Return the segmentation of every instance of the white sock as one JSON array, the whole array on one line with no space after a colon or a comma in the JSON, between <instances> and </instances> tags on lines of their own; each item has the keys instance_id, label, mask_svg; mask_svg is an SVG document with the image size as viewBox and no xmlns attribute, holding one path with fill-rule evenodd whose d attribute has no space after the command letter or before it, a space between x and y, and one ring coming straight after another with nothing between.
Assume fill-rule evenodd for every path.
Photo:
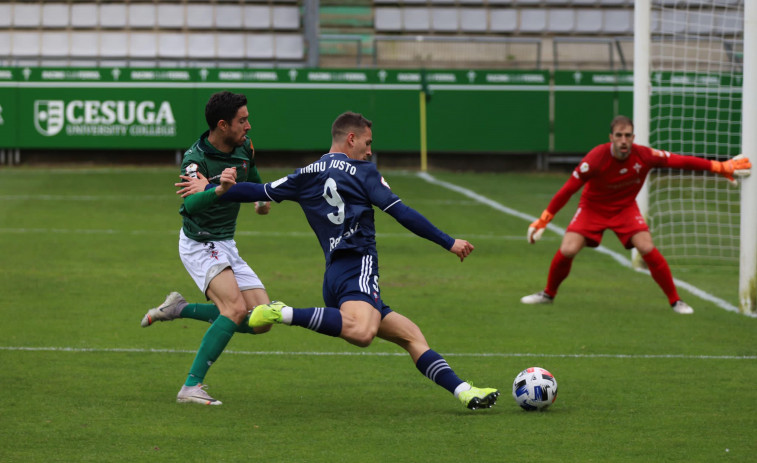
<instances>
[{"instance_id":1,"label":"white sock","mask_svg":"<svg viewBox=\"0 0 757 463\"><path fill-rule=\"evenodd\" d=\"M292 320L293 316L293 308L291 307L286 306L281 309L282 320L281 320L283 324L291 325Z\"/></svg>"},{"instance_id":2,"label":"white sock","mask_svg":"<svg viewBox=\"0 0 757 463\"><path fill-rule=\"evenodd\" d=\"M464 382L459 385L456 388L454 392L454 398L458 398L460 393L471 389L471 385L466 382Z\"/></svg>"}]
</instances>

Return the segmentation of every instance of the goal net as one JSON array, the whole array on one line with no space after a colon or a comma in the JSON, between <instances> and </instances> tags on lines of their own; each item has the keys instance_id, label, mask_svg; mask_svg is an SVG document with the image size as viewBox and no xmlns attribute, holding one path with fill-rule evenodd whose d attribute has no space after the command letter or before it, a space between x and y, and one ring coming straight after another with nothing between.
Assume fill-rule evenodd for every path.
<instances>
[{"instance_id":1,"label":"goal net","mask_svg":"<svg viewBox=\"0 0 757 463\"><path fill-rule=\"evenodd\" d=\"M744 0L651 0L649 62L650 70L649 145L655 148L717 160L725 160L741 152L742 68L744 25ZM648 178L648 222L657 246L672 264L689 265L721 265L738 267L740 226L740 189L731 185L721 177L707 172L697 172L668 169L655 169Z\"/></svg>"}]
</instances>

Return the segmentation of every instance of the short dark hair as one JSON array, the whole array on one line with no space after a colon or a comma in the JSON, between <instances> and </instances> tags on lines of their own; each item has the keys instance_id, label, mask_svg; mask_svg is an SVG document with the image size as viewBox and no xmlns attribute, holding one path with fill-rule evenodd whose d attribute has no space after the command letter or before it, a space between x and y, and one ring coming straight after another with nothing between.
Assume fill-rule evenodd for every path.
<instances>
[{"instance_id":1,"label":"short dark hair","mask_svg":"<svg viewBox=\"0 0 757 463\"><path fill-rule=\"evenodd\" d=\"M372 127L372 122L360 114L348 111L338 116L332 125L332 129L331 132L333 140L343 137L350 132L361 132L366 128Z\"/></svg>"},{"instance_id":2,"label":"short dark hair","mask_svg":"<svg viewBox=\"0 0 757 463\"><path fill-rule=\"evenodd\" d=\"M614 131L614 127L617 125L630 125L633 131L634 126L632 121L629 117L622 115L616 115L611 122L610 129L610 131L611 135Z\"/></svg>"},{"instance_id":3,"label":"short dark hair","mask_svg":"<svg viewBox=\"0 0 757 463\"><path fill-rule=\"evenodd\" d=\"M247 105L247 99L245 95L241 94L237 94L227 91L222 91L212 95L208 101L205 108L205 119L211 131L216 128L220 120L224 120L230 122L234 119L240 107Z\"/></svg>"}]
</instances>

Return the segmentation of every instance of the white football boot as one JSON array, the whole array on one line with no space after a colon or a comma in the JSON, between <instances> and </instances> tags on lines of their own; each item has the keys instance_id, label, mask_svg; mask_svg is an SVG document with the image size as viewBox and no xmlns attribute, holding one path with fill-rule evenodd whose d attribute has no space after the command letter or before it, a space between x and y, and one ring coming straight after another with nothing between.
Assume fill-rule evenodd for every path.
<instances>
[{"instance_id":1,"label":"white football boot","mask_svg":"<svg viewBox=\"0 0 757 463\"><path fill-rule=\"evenodd\" d=\"M543 291L522 297L520 302L526 304L549 304L553 303L553 297L550 296Z\"/></svg>"},{"instance_id":2,"label":"white football boot","mask_svg":"<svg viewBox=\"0 0 757 463\"><path fill-rule=\"evenodd\" d=\"M693 308L683 301L681 300L680 300L675 303L674 303L672 307L673 311L679 314L693 314L694 312Z\"/></svg>"}]
</instances>

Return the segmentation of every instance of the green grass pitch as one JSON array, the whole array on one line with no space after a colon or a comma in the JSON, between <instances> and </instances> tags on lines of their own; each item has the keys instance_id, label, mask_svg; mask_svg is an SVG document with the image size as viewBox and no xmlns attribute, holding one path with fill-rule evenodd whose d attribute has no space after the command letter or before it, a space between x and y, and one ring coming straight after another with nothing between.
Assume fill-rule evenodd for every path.
<instances>
[{"instance_id":1,"label":"green grass pitch","mask_svg":"<svg viewBox=\"0 0 757 463\"><path fill-rule=\"evenodd\" d=\"M495 409L471 412L421 375L397 346L377 339L367 350L296 327L276 327L266 336L236 335L206 378L211 394L225 402L220 408L174 402L207 325L189 319L140 328L141 315L175 289L192 301L203 300L177 257L180 199L173 194L177 168L102 168L78 169L2 168L0 176L0 462L238 462L458 462L753 461L757 454L755 382L757 378L757 319L726 311L683 290L681 296L695 308L694 316L675 315L650 277L622 266L608 256L587 249L578 258L553 307L521 306L519 297L541 289L560 237L550 231L533 247L524 241L528 222L421 179L412 173L384 172L389 183L403 200L453 236L469 239L477 248L464 263L435 245L410 234L387 215L376 211L383 296L389 305L418 323L433 348L444 355L459 375L479 385L500 387L502 395ZM283 203L264 218L243 205L237 240L241 253L263 279L272 298L303 307L321 306L322 253L297 204ZM433 172L435 178L456 184L520 212L538 216L568 174L484 174ZM523 413L511 398L511 381L521 369L537 365L554 372L560 388L556 403L544 413ZM736 304L738 268L720 265L709 268L672 267L674 276L732 304ZM564 228L575 208L575 198L554 220ZM614 252L623 252L613 234L606 234L604 244ZM285 171L263 170L266 181L284 175Z\"/></svg>"}]
</instances>

